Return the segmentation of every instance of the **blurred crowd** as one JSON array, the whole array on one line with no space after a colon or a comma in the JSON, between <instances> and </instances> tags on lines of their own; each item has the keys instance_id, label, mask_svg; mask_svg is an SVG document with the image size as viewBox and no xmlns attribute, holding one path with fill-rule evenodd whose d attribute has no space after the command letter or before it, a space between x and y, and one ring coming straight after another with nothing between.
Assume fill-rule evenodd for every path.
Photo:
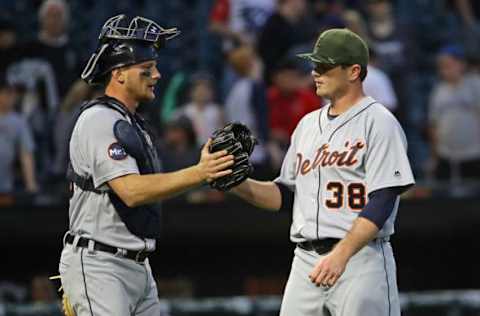
<instances>
[{"instance_id":1,"label":"blurred crowd","mask_svg":"<svg viewBox=\"0 0 480 316\"><path fill-rule=\"evenodd\" d=\"M163 77L156 91L156 101L141 107L142 114L148 118L157 134L157 146L166 172L194 164L199 158L199 150L214 130L231 121L240 121L249 126L260 141L252 157L256 178L272 178L278 172L292 132L303 115L328 103L315 95L310 74L312 66L296 57L297 53L310 51L319 33L329 28L348 27L369 42L371 58L364 90L387 107L400 120L409 140L409 153L416 176L422 183L462 183L480 178L480 2L468 0L298 0L84 1L77 0L13 1L0 0L0 194L32 194L68 192L64 178L68 159L68 132L76 111L84 100L103 94L101 90L89 87L78 78L95 44L100 27L107 17L120 13L147 16L165 26L178 26L183 34L164 50L158 64ZM215 200L220 197L211 191L189 196L192 201Z\"/></svg>"}]
</instances>

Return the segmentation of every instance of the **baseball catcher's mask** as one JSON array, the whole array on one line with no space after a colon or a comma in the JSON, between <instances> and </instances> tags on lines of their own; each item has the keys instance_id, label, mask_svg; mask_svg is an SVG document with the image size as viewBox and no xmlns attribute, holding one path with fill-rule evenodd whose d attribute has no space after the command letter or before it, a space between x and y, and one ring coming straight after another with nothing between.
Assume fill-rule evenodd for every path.
<instances>
[{"instance_id":1,"label":"baseball catcher's mask","mask_svg":"<svg viewBox=\"0 0 480 316\"><path fill-rule=\"evenodd\" d=\"M138 16L134 18L128 23L128 17L122 14L113 17L107 20L103 26L98 39L99 43L97 49L90 58L81 75L81 78L91 85L101 85L104 81L105 76L113 69L140 63L158 58L158 50L164 47L166 41L171 39L181 33L175 28L164 28L153 21L143 17Z\"/></svg>"}]
</instances>

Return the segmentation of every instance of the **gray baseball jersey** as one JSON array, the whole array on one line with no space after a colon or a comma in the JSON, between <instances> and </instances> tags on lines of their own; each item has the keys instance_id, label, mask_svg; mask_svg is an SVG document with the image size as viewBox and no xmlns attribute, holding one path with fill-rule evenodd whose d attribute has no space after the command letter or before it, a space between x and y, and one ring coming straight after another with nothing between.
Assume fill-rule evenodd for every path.
<instances>
[{"instance_id":1,"label":"gray baseball jersey","mask_svg":"<svg viewBox=\"0 0 480 316\"><path fill-rule=\"evenodd\" d=\"M328 238L344 238L356 218L367 202L369 193L382 188L411 185L414 181L406 152L406 138L398 122L386 108L370 97L365 97L347 111L334 119L327 117L330 104L305 116L298 125L292 136L290 147L285 157L280 175L276 180L290 187L295 194L291 232L292 242ZM339 315L400 316L400 307L396 282L396 268L392 250L387 237L393 233L393 226L399 202L398 197L393 211L376 238L350 258L345 271L332 288L316 287L307 276L324 255L297 247L291 271L284 295L280 315L316 316Z\"/></svg>"},{"instance_id":2,"label":"gray baseball jersey","mask_svg":"<svg viewBox=\"0 0 480 316\"><path fill-rule=\"evenodd\" d=\"M102 105L98 105L84 111L80 116L73 131L70 143L70 154L72 166L76 173L82 176L92 176L95 187L104 190L108 189L107 182L120 176L140 173L135 159L128 155L118 143L113 132L114 123L118 120L125 119L119 112ZM146 247L149 251L153 251L155 247L155 239L142 239L130 233L113 206L107 193L99 194L88 191L84 191L75 186L73 196L70 201L69 215L70 219L70 231L74 234L101 242L112 246L130 250L140 250Z\"/></svg>"},{"instance_id":3,"label":"gray baseball jersey","mask_svg":"<svg viewBox=\"0 0 480 316\"><path fill-rule=\"evenodd\" d=\"M332 121L327 116L329 105L308 114L299 123L291 138L291 144L285 157L279 177L274 180L288 186L294 191L293 222L291 228L291 241L296 242L326 238L343 238L350 229L354 221L367 202L369 193L382 188L414 184L414 180L406 152L407 146L406 138L402 129L395 117L383 106L370 97L365 97L357 104ZM396 201L394 210L377 237L384 237L392 234L399 201Z\"/></svg>"}]
</instances>

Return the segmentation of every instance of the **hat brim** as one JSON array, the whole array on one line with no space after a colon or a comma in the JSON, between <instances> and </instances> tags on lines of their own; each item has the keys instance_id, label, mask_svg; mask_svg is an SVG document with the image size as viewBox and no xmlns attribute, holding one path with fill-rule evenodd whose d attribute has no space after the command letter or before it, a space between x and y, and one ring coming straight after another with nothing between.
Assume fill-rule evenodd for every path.
<instances>
[{"instance_id":1,"label":"hat brim","mask_svg":"<svg viewBox=\"0 0 480 316\"><path fill-rule=\"evenodd\" d=\"M296 56L303 59L306 59L312 62L317 63L324 64L328 64L332 65L334 64L327 59L320 56L314 56L314 54L312 53L304 53L302 54L297 54Z\"/></svg>"}]
</instances>

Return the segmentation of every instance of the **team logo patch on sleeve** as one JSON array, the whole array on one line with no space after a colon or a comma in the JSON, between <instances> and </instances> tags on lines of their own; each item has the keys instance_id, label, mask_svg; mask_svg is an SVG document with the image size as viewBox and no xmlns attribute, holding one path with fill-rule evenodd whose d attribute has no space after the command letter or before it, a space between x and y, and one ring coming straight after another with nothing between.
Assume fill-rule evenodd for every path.
<instances>
[{"instance_id":1,"label":"team logo patch on sleeve","mask_svg":"<svg viewBox=\"0 0 480 316\"><path fill-rule=\"evenodd\" d=\"M115 142L116 143L112 143L108 148L108 155L111 159L116 160L122 160L126 158L127 156L127 154L125 150L119 143Z\"/></svg>"}]
</instances>

